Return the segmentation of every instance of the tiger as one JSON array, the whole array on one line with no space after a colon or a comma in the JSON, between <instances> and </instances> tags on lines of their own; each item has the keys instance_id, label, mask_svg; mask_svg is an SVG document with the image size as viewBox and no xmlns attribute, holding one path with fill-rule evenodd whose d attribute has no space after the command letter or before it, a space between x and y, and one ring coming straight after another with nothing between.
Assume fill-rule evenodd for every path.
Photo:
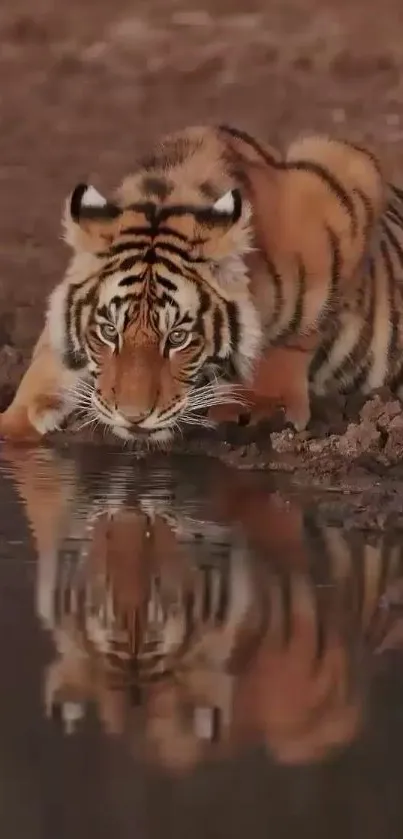
<instances>
[{"instance_id":1,"label":"tiger","mask_svg":"<svg viewBox=\"0 0 403 839\"><path fill-rule=\"evenodd\" d=\"M62 425L75 408L122 439L152 444L168 442L178 429L215 423L228 418L271 416L275 407L282 406L286 420L299 430L307 427L311 414L311 395L351 389L367 393L386 383L400 394L403 379L401 301L403 191L388 182L375 155L351 143L319 135L298 138L282 153L242 130L225 125L190 127L165 137L135 168L109 200L92 185L78 184L65 204L64 235L73 252L63 280L50 294L44 326L30 364L8 409L0 417L0 434L18 440L38 437Z\"/></svg>"},{"instance_id":2,"label":"tiger","mask_svg":"<svg viewBox=\"0 0 403 839\"><path fill-rule=\"evenodd\" d=\"M188 466L179 465L176 474L166 467L153 484L148 472L132 470L131 459L111 460L107 472L94 479L93 463L49 449L23 451L11 448L8 453L9 470L25 509L38 552L36 604L37 616L53 638L56 653L44 672L44 708L48 716L58 716L67 735L76 731L93 705L106 734L122 737L138 757L138 750L173 771L190 768L209 755L227 755L258 737L281 764L318 760L355 742L364 726L366 680L363 676L363 650L371 654L382 646L393 622L393 615L380 607L380 598L403 574L403 556L400 542L385 536L366 541L361 533L340 530L321 520L313 506L302 511L294 501L269 492L259 477L216 465L198 486L189 477ZM261 514L257 536L251 506Z\"/></svg>"}]
</instances>

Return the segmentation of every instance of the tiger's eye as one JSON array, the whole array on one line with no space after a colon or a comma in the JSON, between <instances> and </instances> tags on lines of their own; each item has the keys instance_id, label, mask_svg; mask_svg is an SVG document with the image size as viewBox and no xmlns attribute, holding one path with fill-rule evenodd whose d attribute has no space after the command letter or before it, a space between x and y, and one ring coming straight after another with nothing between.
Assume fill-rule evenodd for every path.
<instances>
[{"instance_id":1,"label":"tiger's eye","mask_svg":"<svg viewBox=\"0 0 403 839\"><path fill-rule=\"evenodd\" d=\"M103 323L99 325L99 331L101 335L105 340L110 341L115 341L117 334L117 330L114 324L110 323Z\"/></svg>"},{"instance_id":2,"label":"tiger's eye","mask_svg":"<svg viewBox=\"0 0 403 839\"><path fill-rule=\"evenodd\" d=\"M189 334L186 330L182 329L176 329L171 332L168 337L168 340L171 347L178 348L187 342Z\"/></svg>"}]
</instances>

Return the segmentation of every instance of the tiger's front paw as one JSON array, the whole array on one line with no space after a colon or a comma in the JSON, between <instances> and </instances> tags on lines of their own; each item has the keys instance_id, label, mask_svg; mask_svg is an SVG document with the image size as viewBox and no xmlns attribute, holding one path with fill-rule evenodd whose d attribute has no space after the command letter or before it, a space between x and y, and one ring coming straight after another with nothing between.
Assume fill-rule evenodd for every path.
<instances>
[{"instance_id":1,"label":"tiger's front paw","mask_svg":"<svg viewBox=\"0 0 403 839\"><path fill-rule=\"evenodd\" d=\"M252 380L241 392L243 405L230 404L214 406L209 413L209 418L218 422L234 421L241 425L254 425L263 420L275 420L275 425L281 412L283 422L291 423L297 432L305 429L310 419L310 404L308 382L308 371L311 354L298 347L271 347L264 353L257 363Z\"/></svg>"},{"instance_id":2,"label":"tiger's front paw","mask_svg":"<svg viewBox=\"0 0 403 839\"><path fill-rule=\"evenodd\" d=\"M63 409L54 407L40 409L35 408L28 410L28 417L31 425L39 436L43 436L51 432L59 430L63 421L65 418L65 413Z\"/></svg>"},{"instance_id":3,"label":"tiger's front paw","mask_svg":"<svg viewBox=\"0 0 403 839\"><path fill-rule=\"evenodd\" d=\"M250 408L249 406L241 405L237 402L230 403L218 404L213 406L208 410L207 415L208 419L216 425L223 423L233 422L242 425L242 418L249 415Z\"/></svg>"},{"instance_id":4,"label":"tiger's front paw","mask_svg":"<svg viewBox=\"0 0 403 839\"><path fill-rule=\"evenodd\" d=\"M279 398L261 398L249 395L249 400L243 405L233 403L213 406L208 413L208 418L218 424L230 422L243 426L254 426L263 421L277 421L281 420L281 424L291 423L296 431L304 431L310 419L310 409L309 402L305 398L296 396L287 400Z\"/></svg>"},{"instance_id":5,"label":"tiger's front paw","mask_svg":"<svg viewBox=\"0 0 403 839\"><path fill-rule=\"evenodd\" d=\"M61 422L65 419L66 413L63 403L59 399L41 397L29 406L17 406L12 404L0 417L0 436L11 442L20 443L32 443L39 442L42 437L48 433L57 430L60 426Z\"/></svg>"},{"instance_id":6,"label":"tiger's front paw","mask_svg":"<svg viewBox=\"0 0 403 839\"><path fill-rule=\"evenodd\" d=\"M282 407L280 404L272 400L264 402L260 401L259 403L249 395L249 399L245 399L243 405L235 402L221 405L216 405L209 409L208 418L216 424L227 423L235 423L240 426L246 426L255 425L263 420L271 419L281 411Z\"/></svg>"}]
</instances>

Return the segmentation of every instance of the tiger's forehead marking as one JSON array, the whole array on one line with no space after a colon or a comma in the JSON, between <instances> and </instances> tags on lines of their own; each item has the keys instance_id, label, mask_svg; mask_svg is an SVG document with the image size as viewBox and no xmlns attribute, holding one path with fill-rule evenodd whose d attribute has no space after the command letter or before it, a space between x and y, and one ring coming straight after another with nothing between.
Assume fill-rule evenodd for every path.
<instances>
[{"instance_id":1,"label":"tiger's forehead marking","mask_svg":"<svg viewBox=\"0 0 403 839\"><path fill-rule=\"evenodd\" d=\"M159 320L163 332L186 315L192 319L196 319L200 305L200 292L196 284L183 277L175 277L174 288L167 295L163 282L159 285L158 270L144 270L145 265L136 277L133 273L133 288L127 285L122 295L121 278L127 279L127 273L117 271L115 275L106 278L100 285L98 291L97 310L103 309L103 315L109 317L118 326L122 319L131 308L138 312L143 308L142 304L149 309L149 317ZM150 286L152 290L152 306L150 306Z\"/></svg>"}]
</instances>

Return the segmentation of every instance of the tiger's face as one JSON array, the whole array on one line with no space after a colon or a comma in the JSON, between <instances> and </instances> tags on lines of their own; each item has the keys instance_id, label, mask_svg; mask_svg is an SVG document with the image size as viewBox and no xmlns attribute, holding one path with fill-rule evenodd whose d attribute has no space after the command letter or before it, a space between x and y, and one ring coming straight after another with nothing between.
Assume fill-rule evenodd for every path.
<instances>
[{"instance_id":1,"label":"tiger's face","mask_svg":"<svg viewBox=\"0 0 403 839\"><path fill-rule=\"evenodd\" d=\"M139 200L127 202L127 192L133 197L132 183L121 202L110 204L92 187L78 185L69 202L65 220L66 238L73 247L74 255L66 276L51 296L48 318L52 343L68 368L82 371L82 377L73 395L75 403L122 438L168 439L183 422L205 424L203 410L236 397L236 388L229 385L228 378L247 377L259 348L261 337L260 322L248 289L248 278L243 256L249 248L249 207L243 204L239 190L229 190L209 205L197 203L193 192L188 200Z\"/></svg>"}]
</instances>

